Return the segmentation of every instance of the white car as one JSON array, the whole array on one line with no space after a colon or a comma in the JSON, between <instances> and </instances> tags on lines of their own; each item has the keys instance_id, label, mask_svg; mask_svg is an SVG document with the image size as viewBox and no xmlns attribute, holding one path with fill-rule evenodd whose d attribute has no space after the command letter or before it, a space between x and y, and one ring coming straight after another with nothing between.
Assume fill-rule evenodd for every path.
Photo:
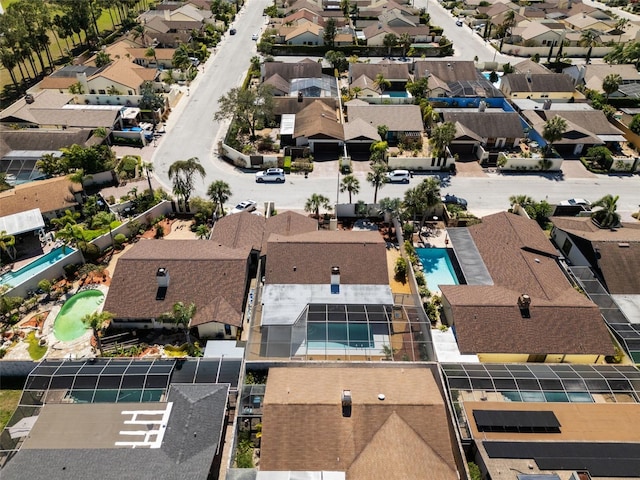
<instances>
[{"instance_id":1,"label":"white car","mask_svg":"<svg viewBox=\"0 0 640 480\"><path fill-rule=\"evenodd\" d=\"M247 201L243 201L238 204L232 209L230 213L232 214L244 212L252 212L256 210L257 204L255 201L251 200L245 200Z\"/></svg>"},{"instance_id":2,"label":"white car","mask_svg":"<svg viewBox=\"0 0 640 480\"><path fill-rule=\"evenodd\" d=\"M252 40L255 41L257 41L259 37L259 34L258 33L254 33L252 36Z\"/></svg>"},{"instance_id":3,"label":"white car","mask_svg":"<svg viewBox=\"0 0 640 480\"><path fill-rule=\"evenodd\" d=\"M579 206L590 207L592 203L585 199L579 198L572 198L565 201L561 201L558 205L565 206Z\"/></svg>"},{"instance_id":4,"label":"white car","mask_svg":"<svg viewBox=\"0 0 640 480\"><path fill-rule=\"evenodd\" d=\"M284 170L279 168L270 168L264 171L260 171L256 173L256 182L259 183L273 182L274 183L285 183L285 177Z\"/></svg>"},{"instance_id":5,"label":"white car","mask_svg":"<svg viewBox=\"0 0 640 480\"><path fill-rule=\"evenodd\" d=\"M410 181L411 173L407 170L394 170L387 173L387 181L390 183L401 183L408 184Z\"/></svg>"}]
</instances>

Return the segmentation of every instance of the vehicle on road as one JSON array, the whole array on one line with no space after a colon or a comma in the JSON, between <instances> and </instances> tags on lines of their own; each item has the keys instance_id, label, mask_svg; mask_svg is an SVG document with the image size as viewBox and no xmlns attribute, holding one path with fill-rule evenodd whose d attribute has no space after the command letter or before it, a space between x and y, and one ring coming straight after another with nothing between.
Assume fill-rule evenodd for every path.
<instances>
[{"instance_id":1,"label":"vehicle on road","mask_svg":"<svg viewBox=\"0 0 640 480\"><path fill-rule=\"evenodd\" d=\"M456 22L456 24L458 27L462 27L463 25L463 24L462 20L458 19Z\"/></svg>"},{"instance_id":2,"label":"vehicle on road","mask_svg":"<svg viewBox=\"0 0 640 480\"><path fill-rule=\"evenodd\" d=\"M403 183L408 184L410 181L411 175L408 170L404 170L398 169L400 170L394 170L387 173L387 181L390 183Z\"/></svg>"},{"instance_id":3,"label":"vehicle on road","mask_svg":"<svg viewBox=\"0 0 640 480\"><path fill-rule=\"evenodd\" d=\"M449 204L458 205L466 209L468 203L466 199L458 197L454 195L448 194L445 195L441 197L441 201L445 204Z\"/></svg>"},{"instance_id":4,"label":"vehicle on road","mask_svg":"<svg viewBox=\"0 0 640 480\"><path fill-rule=\"evenodd\" d=\"M257 203L255 201L251 200L245 200L247 201L243 201L238 204L232 209L230 213L233 214L244 212L251 212L255 211L257 207Z\"/></svg>"},{"instance_id":5,"label":"vehicle on road","mask_svg":"<svg viewBox=\"0 0 640 480\"><path fill-rule=\"evenodd\" d=\"M252 40L255 41L257 41L259 37L258 33L254 33L252 36Z\"/></svg>"},{"instance_id":6,"label":"vehicle on road","mask_svg":"<svg viewBox=\"0 0 640 480\"><path fill-rule=\"evenodd\" d=\"M231 28L229 31L230 35L234 35L236 34L236 30L235 28Z\"/></svg>"},{"instance_id":7,"label":"vehicle on road","mask_svg":"<svg viewBox=\"0 0 640 480\"><path fill-rule=\"evenodd\" d=\"M279 168L270 168L264 171L260 171L256 173L256 182L259 183L273 182L274 183L285 183L285 177L284 170Z\"/></svg>"},{"instance_id":8,"label":"vehicle on road","mask_svg":"<svg viewBox=\"0 0 640 480\"><path fill-rule=\"evenodd\" d=\"M558 205L565 206L579 206L590 207L592 203L585 199L581 198L572 198L565 201L561 201Z\"/></svg>"}]
</instances>

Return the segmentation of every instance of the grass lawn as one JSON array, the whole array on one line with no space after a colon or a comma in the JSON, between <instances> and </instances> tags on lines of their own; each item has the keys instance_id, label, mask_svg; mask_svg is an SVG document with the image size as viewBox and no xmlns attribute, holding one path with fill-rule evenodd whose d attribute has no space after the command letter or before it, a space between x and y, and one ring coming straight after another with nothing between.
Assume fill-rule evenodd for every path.
<instances>
[{"instance_id":1,"label":"grass lawn","mask_svg":"<svg viewBox=\"0 0 640 480\"><path fill-rule=\"evenodd\" d=\"M45 354L47 350L48 346L39 346L39 340L35 336L35 332L33 331L27 335L26 339L29 344L28 351L29 354L34 361L40 360Z\"/></svg>"},{"instance_id":2,"label":"grass lawn","mask_svg":"<svg viewBox=\"0 0 640 480\"><path fill-rule=\"evenodd\" d=\"M0 430L2 430L8 422L18 405L21 394L21 390L0 390Z\"/></svg>"},{"instance_id":3,"label":"grass lawn","mask_svg":"<svg viewBox=\"0 0 640 480\"><path fill-rule=\"evenodd\" d=\"M94 230L83 230L83 236L85 241L91 241L98 237L108 233L109 229L105 227L104 229ZM121 221L116 220L111 223L111 229L113 230L121 225Z\"/></svg>"}]
</instances>

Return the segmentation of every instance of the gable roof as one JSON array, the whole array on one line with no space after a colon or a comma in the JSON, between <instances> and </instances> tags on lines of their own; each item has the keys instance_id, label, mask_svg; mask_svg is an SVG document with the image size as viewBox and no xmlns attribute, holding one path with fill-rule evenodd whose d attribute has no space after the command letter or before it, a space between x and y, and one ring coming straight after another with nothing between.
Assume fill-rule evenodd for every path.
<instances>
[{"instance_id":1,"label":"gable roof","mask_svg":"<svg viewBox=\"0 0 640 480\"><path fill-rule=\"evenodd\" d=\"M267 79L273 75L278 74L285 80L289 82L295 78L310 78L321 77L322 73L322 65L317 62L303 62L290 63L280 62L265 62L262 66L262 75L263 79Z\"/></svg>"},{"instance_id":2,"label":"gable roof","mask_svg":"<svg viewBox=\"0 0 640 480\"><path fill-rule=\"evenodd\" d=\"M170 311L176 302L196 303L197 311L189 326L193 327L204 323L215 322L238 326L242 325L243 306L247 279L248 248L236 249L220 246L205 240L145 240L139 242L120 258L115 269L104 307L118 319L142 319L159 318L162 314ZM164 300L155 300L158 289L156 274L159 268L167 268L170 280Z\"/></svg>"},{"instance_id":3,"label":"gable roof","mask_svg":"<svg viewBox=\"0 0 640 480\"><path fill-rule=\"evenodd\" d=\"M600 229L592 222L590 217L552 217L551 220L555 227L566 232L572 236L584 239L590 244L590 251L582 253L599 268L605 281L608 291L613 294L640 294L640 243L640 224L623 222L619 228L611 229ZM598 251L598 258L594 253Z\"/></svg>"},{"instance_id":4,"label":"gable roof","mask_svg":"<svg viewBox=\"0 0 640 480\"><path fill-rule=\"evenodd\" d=\"M374 480L386 478L441 480L453 480L457 478L456 467L444 403L431 370L423 368L322 368L274 368L270 370L264 400L261 470L309 470L346 471L349 480ZM352 390L352 411L349 417L342 416L341 395L343 389ZM386 396L383 402L378 399L380 392ZM406 458L406 465L400 465L396 462Z\"/></svg>"},{"instance_id":5,"label":"gable roof","mask_svg":"<svg viewBox=\"0 0 640 480\"><path fill-rule=\"evenodd\" d=\"M608 65L590 65L592 64L584 66L584 82L586 87L593 90L602 91L602 83L606 76L610 74L617 74L621 76L623 82L627 82L640 83L640 74L634 65L630 64Z\"/></svg>"},{"instance_id":6,"label":"gable roof","mask_svg":"<svg viewBox=\"0 0 640 480\"><path fill-rule=\"evenodd\" d=\"M564 118L567 122L587 131L597 136L602 135L623 135L623 132L618 129L608 121L605 114L600 110L572 110L552 111L551 110L534 110L532 114L538 116L545 122L556 116ZM527 115L527 118L531 118L532 115ZM525 111L527 114L532 111Z\"/></svg>"},{"instance_id":7,"label":"gable roof","mask_svg":"<svg viewBox=\"0 0 640 480\"><path fill-rule=\"evenodd\" d=\"M82 188L80 185L72 182L66 177L56 177L50 179L40 180L19 185L12 189L0 193L0 210L3 216L22 212L27 210L38 209L44 214L50 212L58 210L62 210L75 207L78 203L74 197L74 193L80 192Z\"/></svg>"},{"instance_id":8,"label":"gable roof","mask_svg":"<svg viewBox=\"0 0 640 480\"><path fill-rule=\"evenodd\" d=\"M564 145L578 144L597 145L605 144L598 138L596 134L588 129L581 126L565 118L567 125L567 129L564 133L562 139L553 143L557 146ZM539 134L543 132L546 121L556 116L560 111L553 110L553 114L549 111L542 111L547 113L539 114L540 110L527 110L522 112L525 118Z\"/></svg>"},{"instance_id":9,"label":"gable roof","mask_svg":"<svg viewBox=\"0 0 640 480\"><path fill-rule=\"evenodd\" d=\"M119 84L136 90L146 81L153 81L159 72L155 69L142 67L126 59L120 59L113 62L103 70L88 79L90 81L101 77Z\"/></svg>"},{"instance_id":10,"label":"gable roof","mask_svg":"<svg viewBox=\"0 0 640 480\"><path fill-rule=\"evenodd\" d=\"M485 217L482 223L468 228L482 259L494 282L494 286L478 285L440 286L441 291L452 309L459 349L463 353L562 354L580 354L609 355L613 350L610 338L597 306L573 288L557 264L558 253L535 221L509 213L503 212ZM522 293L531 297L530 318L522 317L517 301Z\"/></svg>"},{"instance_id":11,"label":"gable roof","mask_svg":"<svg viewBox=\"0 0 640 480\"><path fill-rule=\"evenodd\" d=\"M340 269L340 283L347 285L388 285L388 279L385 244L379 232L329 231L315 231L292 236L272 234L268 240L268 251L266 267L266 284L329 284L331 268L337 265Z\"/></svg>"},{"instance_id":12,"label":"gable roof","mask_svg":"<svg viewBox=\"0 0 640 480\"><path fill-rule=\"evenodd\" d=\"M215 223L211 235L210 240L218 245L233 248L248 248L254 250L260 251L264 229L265 219L262 215L256 215L249 212L242 212L237 214L229 215L219 218Z\"/></svg>"},{"instance_id":13,"label":"gable roof","mask_svg":"<svg viewBox=\"0 0 640 480\"><path fill-rule=\"evenodd\" d=\"M344 137L345 141L360 139L365 139L373 141L378 141L380 137L376 127L361 118L357 118L344 124Z\"/></svg>"},{"instance_id":14,"label":"gable roof","mask_svg":"<svg viewBox=\"0 0 640 480\"><path fill-rule=\"evenodd\" d=\"M45 130L45 129L23 129L19 130L0 130L0 159L11 151L21 150L22 151L57 151L61 148L70 146L74 144L84 145L91 136L92 130L88 129Z\"/></svg>"},{"instance_id":15,"label":"gable roof","mask_svg":"<svg viewBox=\"0 0 640 480\"><path fill-rule=\"evenodd\" d=\"M349 69L350 78L356 79L364 75L365 76L371 79L375 79L378 74L382 74L386 80L410 80L408 65L404 63L400 64L392 63L379 63L375 64L357 63L351 63Z\"/></svg>"},{"instance_id":16,"label":"gable roof","mask_svg":"<svg viewBox=\"0 0 640 480\"><path fill-rule=\"evenodd\" d=\"M400 132L403 131L423 131L423 123L419 105L374 105L363 103L349 102L347 108L349 121L353 121L359 118L369 123L377 128L380 125L386 125L390 131Z\"/></svg>"},{"instance_id":17,"label":"gable roof","mask_svg":"<svg viewBox=\"0 0 640 480\"><path fill-rule=\"evenodd\" d=\"M470 131L483 138L521 138L525 136L519 115L514 112L481 112L477 111L461 112L450 112L445 109L443 112L443 118L445 122L449 121L454 123L458 122Z\"/></svg>"},{"instance_id":18,"label":"gable roof","mask_svg":"<svg viewBox=\"0 0 640 480\"><path fill-rule=\"evenodd\" d=\"M473 61L457 61L435 60L415 61L414 70L414 75L416 80L423 78L429 75L436 78L445 83L460 81L473 81L478 79L481 75L477 70Z\"/></svg>"},{"instance_id":19,"label":"gable roof","mask_svg":"<svg viewBox=\"0 0 640 480\"><path fill-rule=\"evenodd\" d=\"M315 12L307 8L303 8L287 16L282 19L282 24L293 23L300 20L312 22L324 27L325 25L325 20L322 16Z\"/></svg>"},{"instance_id":20,"label":"gable roof","mask_svg":"<svg viewBox=\"0 0 640 480\"><path fill-rule=\"evenodd\" d=\"M307 216L291 211L285 211L269 217L265 222L262 243L262 255L267 254L268 240L272 234L276 234L280 236L291 236L309 232L313 232L318 230L318 224L316 220Z\"/></svg>"},{"instance_id":21,"label":"gable roof","mask_svg":"<svg viewBox=\"0 0 640 480\"><path fill-rule=\"evenodd\" d=\"M547 74L554 73L539 63L535 62L531 59L527 59L514 64L514 71L517 73L523 73L525 74L529 72L533 74Z\"/></svg>"},{"instance_id":22,"label":"gable roof","mask_svg":"<svg viewBox=\"0 0 640 480\"><path fill-rule=\"evenodd\" d=\"M296 114L313 103L316 102L322 102L335 111L338 107L338 102L337 98L331 97L323 97L319 98L315 97L304 97L301 99L297 97L277 96L273 98L274 104L274 115L292 114Z\"/></svg>"},{"instance_id":23,"label":"gable roof","mask_svg":"<svg viewBox=\"0 0 640 480\"><path fill-rule=\"evenodd\" d=\"M303 137L310 138L317 136L328 137L339 140L343 140L344 136L343 128L337 115L336 111L323 102L314 102L296 114L293 138Z\"/></svg>"},{"instance_id":24,"label":"gable roof","mask_svg":"<svg viewBox=\"0 0 640 480\"><path fill-rule=\"evenodd\" d=\"M568 75L560 73L542 74L534 73L528 74L513 73L502 76L501 86L508 88L513 92L574 92L574 87L572 79Z\"/></svg>"},{"instance_id":25,"label":"gable roof","mask_svg":"<svg viewBox=\"0 0 640 480\"><path fill-rule=\"evenodd\" d=\"M324 27L318 25L311 22L306 22L296 27L285 35L285 40L288 41L293 39L299 36L308 33L320 37L320 34Z\"/></svg>"},{"instance_id":26,"label":"gable roof","mask_svg":"<svg viewBox=\"0 0 640 480\"><path fill-rule=\"evenodd\" d=\"M67 93L61 93L51 90L43 90L32 94L34 102L29 104L26 100L26 96L18 100L0 112L0 121L5 122L23 122L38 123L33 113L40 109L59 109L70 102L74 96Z\"/></svg>"}]
</instances>

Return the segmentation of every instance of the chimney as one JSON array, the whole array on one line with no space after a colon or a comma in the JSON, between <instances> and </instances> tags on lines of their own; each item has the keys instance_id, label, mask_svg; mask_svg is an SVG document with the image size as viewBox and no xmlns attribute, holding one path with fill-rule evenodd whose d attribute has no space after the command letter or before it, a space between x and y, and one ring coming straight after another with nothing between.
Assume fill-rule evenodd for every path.
<instances>
[{"instance_id":1,"label":"chimney","mask_svg":"<svg viewBox=\"0 0 640 480\"><path fill-rule=\"evenodd\" d=\"M526 74L526 78L528 83L532 83L531 71L529 69Z\"/></svg>"},{"instance_id":2,"label":"chimney","mask_svg":"<svg viewBox=\"0 0 640 480\"><path fill-rule=\"evenodd\" d=\"M517 303L520 310L520 311L522 318L530 318L530 310L531 299L529 295L527 294L522 294L518 299Z\"/></svg>"},{"instance_id":3,"label":"chimney","mask_svg":"<svg viewBox=\"0 0 640 480\"><path fill-rule=\"evenodd\" d=\"M164 300L166 296L166 292L169 285L169 274L167 269L163 267L159 267L157 271L156 276L158 287L156 295L156 300L160 301Z\"/></svg>"},{"instance_id":4,"label":"chimney","mask_svg":"<svg viewBox=\"0 0 640 480\"><path fill-rule=\"evenodd\" d=\"M335 266L331 267L331 293L334 294L338 294L340 291L340 270L338 266Z\"/></svg>"},{"instance_id":5,"label":"chimney","mask_svg":"<svg viewBox=\"0 0 640 480\"><path fill-rule=\"evenodd\" d=\"M298 91L298 102L303 102L303 95L302 91Z\"/></svg>"},{"instance_id":6,"label":"chimney","mask_svg":"<svg viewBox=\"0 0 640 480\"><path fill-rule=\"evenodd\" d=\"M28 104L33 104L35 100L34 96L32 94L28 94L23 98L25 98L25 102Z\"/></svg>"},{"instance_id":7,"label":"chimney","mask_svg":"<svg viewBox=\"0 0 640 480\"><path fill-rule=\"evenodd\" d=\"M342 413L342 417L350 417L351 415L352 403L351 390L343 390L341 395Z\"/></svg>"}]
</instances>

